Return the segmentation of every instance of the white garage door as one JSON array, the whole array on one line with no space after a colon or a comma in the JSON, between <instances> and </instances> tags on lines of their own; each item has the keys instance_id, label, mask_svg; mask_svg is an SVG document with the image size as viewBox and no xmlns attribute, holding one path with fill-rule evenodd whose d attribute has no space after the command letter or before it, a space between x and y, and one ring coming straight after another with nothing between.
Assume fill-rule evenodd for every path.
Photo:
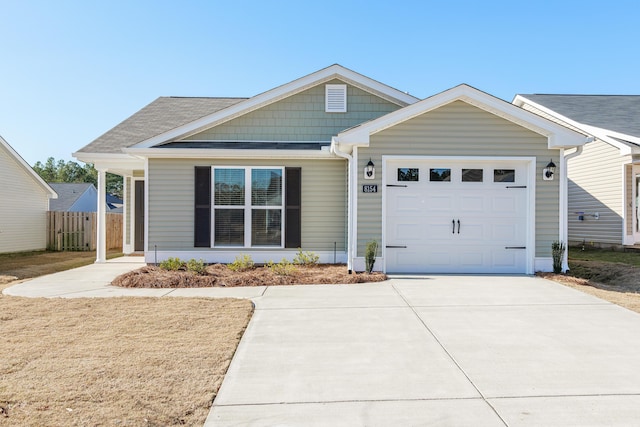
<instances>
[{"instance_id":1,"label":"white garage door","mask_svg":"<svg viewBox=\"0 0 640 427\"><path fill-rule=\"evenodd\" d=\"M387 162L386 185L386 241L385 256L387 273L525 273L527 256L526 243L528 193L527 182L527 163L519 161L507 162L477 162L410 160L403 161L393 160Z\"/></svg>"}]
</instances>

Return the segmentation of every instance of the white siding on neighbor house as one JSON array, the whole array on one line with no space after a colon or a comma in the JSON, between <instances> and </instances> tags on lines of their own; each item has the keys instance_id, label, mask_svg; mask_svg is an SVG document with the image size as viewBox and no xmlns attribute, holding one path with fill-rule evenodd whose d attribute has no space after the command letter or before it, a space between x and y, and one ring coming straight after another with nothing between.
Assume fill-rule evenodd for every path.
<instances>
[{"instance_id":1,"label":"white siding on neighbor house","mask_svg":"<svg viewBox=\"0 0 640 427\"><path fill-rule=\"evenodd\" d=\"M536 157L536 244L535 257L551 257L551 243L559 238L559 180L542 181L542 170L552 157L557 165L559 151L547 149L547 138L515 124L461 101L456 101L416 117L371 136L369 148L360 148L358 152L357 256L363 256L366 242L372 239L380 239L382 235L382 193L365 194L360 191L362 184L377 184L381 189L383 181L381 169L383 155L455 156L528 157ZM376 180L364 180L361 172L370 158L376 166Z\"/></svg>"},{"instance_id":2,"label":"white siding on neighbor house","mask_svg":"<svg viewBox=\"0 0 640 427\"><path fill-rule=\"evenodd\" d=\"M33 176L17 163L14 157L0 144L0 192L3 201L0 205L0 253L46 249L46 212L48 208L48 195L42 187L36 181Z\"/></svg>"},{"instance_id":3,"label":"white siding on neighbor house","mask_svg":"<svg viewBox=\"0 0 640 427\"><path fill-rule=\"evenodd\" d=\"M624 173L624 163L631 161L630 156L621 156L619 149L599 140L585 144L582 154L568 161L568 213L569 241L573 243L600 244L608 244L623 245L623 230L624 204L623 199ZM583 221L579 221L577 212L583 212L587 214L599 214L598 220L589 215L585 216Z\"/></svg>"},{"instance_id":4,"label":"white siding on neighbor house","mask_svg":"<svg viewBox=\"0 0 640 427\"><path fill-rule=\"evenodd\" d=\"M346 198L346 164L344 160L277 160L180 159L176 160L150 159L148 183L149 192L148 245L149 250L168 251L216 251L209 248L194 248L194 166L270 166L301 167L302 177L302 203L301 207L302 235L302 250L307 251L333 251L335 242L338 251L346 251Z\"/></svg>"}]
</instances>

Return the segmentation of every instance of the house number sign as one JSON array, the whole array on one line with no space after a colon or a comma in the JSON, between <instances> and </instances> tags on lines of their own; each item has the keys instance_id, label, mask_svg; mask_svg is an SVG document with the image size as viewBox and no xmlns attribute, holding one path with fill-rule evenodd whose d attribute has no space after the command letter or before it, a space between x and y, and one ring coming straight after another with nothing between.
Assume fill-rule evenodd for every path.
<instances>
[{"instance_id":1,"label":"house number sign","mask_svg":"<svg viewBox=\"0 0 640 427\"><path fill-rule=\"evenodd\" d=\"M363 185L363 193L377 193L378 191L378 186L376 185Z\"/></svg>"}]
</instances>

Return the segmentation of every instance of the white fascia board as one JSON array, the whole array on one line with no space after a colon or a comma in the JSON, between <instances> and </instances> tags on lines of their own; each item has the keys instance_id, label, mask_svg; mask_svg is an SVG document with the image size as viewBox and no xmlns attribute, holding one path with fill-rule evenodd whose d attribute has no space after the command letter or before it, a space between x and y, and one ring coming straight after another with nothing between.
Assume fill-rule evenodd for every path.
<instances>
[{"instance_id":1,"label":"white fascia board","mask_svg":"<svg viewBox=\"0 0 640 427\"><path fill-rule=\"evenodd\" d=\"M640 154L640 147L634 147L609 137L616 137L632 143L640 144L640 138L610 130L581 123L571 119L547 107L533 101L521 95L516 95L513 101L514 105L522 107L525 103L543 112L552 116L561 121L582 131L586 134L597 138L619 149L621 155Z\"/></svg>"},{"instance_id":2,"label":"white fascia board","mask_svg":"<svg viewBox=\"0 0 640 427\"><path fill-rule=\"evenodd\" d=\"M47 195L50 199L57 199L58 195L35 171L11 146L5 139L0 136L0 144L8 151L10 156L13 157L18 164L20 166L30 175L37 184L43 188Z\"/></svg>"},{"instance_id":3,"label":"white fascia board","mask_svg":"<svg viewBox=\"0 0 640 427\"><path fill-rule=\"evenodd\" d=\"M580 134L493 96L464 84L435 95L369 122L341 133L337 137L337 143L348 144L369 145L369 136L455 101L462 101L519 125L548 138L548 148L555 148L572 147L584 144L584 136Z\"/></svg>"},{"instance_id":4,"label":"white fascia board","mask_svg":"<svg viewBox=\"0 0 640 427\"><path fill-rule=\"evenodd\" d=\"M196 133L202 130L222 123L255 110L259 108L295 94L304 90L335 78L347 80L362 89L380 93L390 98L400 101L398 105L416 103L417 98L335 64L324 69L275 88L238 103L219 111L136 144L129 148L149 148L173 139L183 138Z\"/></svg>"},{"instance_id":5,"label":"white fascia board","mask_svg":"<svg viewBox=\"0 0 640 427\"><path fill-rule=\"evenodd\" d=\"M207 159L205 158L248 159L258 158L267 159L328 159L335 160L340 158L328 150L270 150L264 149L260 150L244 149L212 149L200 148L196 149L192 148L130 148L125 150L127 153L144 158L180 158L184 159L195 158Z\"/></svg>"},{"instance_id":6,"label":"white fascia board","mask_svg":"<svg viewBox=\"0 0 640 427\"><path fill-rule=\"evenodd\" d=\"M96 169L104 170L110 172L120 174L124 171L142 170L144 167L144 160L140 158L127 154L121 153L90 153L76 152L72 154L72 156L82 162L93 164Z\"/></svg>"}]
</instances>

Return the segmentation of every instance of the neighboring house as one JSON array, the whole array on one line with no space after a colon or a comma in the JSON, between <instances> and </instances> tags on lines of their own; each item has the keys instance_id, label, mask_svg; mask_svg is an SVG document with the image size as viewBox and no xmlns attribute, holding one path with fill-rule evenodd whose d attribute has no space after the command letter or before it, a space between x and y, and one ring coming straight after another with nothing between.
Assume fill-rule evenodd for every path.
<instances>
[{"instance_id":1,"label":"neighboring house","mask_svg":"<svg viewBox=\"0 0 640 427\"><path fill-rule=\"evenodd\" d=\"M55 191L45 182L38 175L1 136L0 139L0 195L3 202L0 205L0 253L36 250L43 250L46 246L46 214L49 200L57 197Z\"/></svg>"},{"instance_id":2,"label":"neighboring house","mask_svg":"<svg viewBox=\"0 0 640 427\"><path fill-rule=\"evenodd\" d=\"M97 208L97 191L94 185L90 183L48 183L56 191L58 198L49 202L49 211L80 212L96 212Z\"/></svg>"},{"instance_id":3,"label":"neighboring house","mask_svg":"<svg viewBox=\"0 0 640 427\"><path fill-rule=\"evenodd\" d=\"M512 103L523 108L565 125L591 137L592 141L585 145L582 152L568 160L569 183L568 190L568 238L570 243L603 246L640 245L640 95L557 95L535 94L516 96Z\"/></svg>"},{"instance_id":4,"label":"neighboring house","mask_svg":"<svg viewBox=\"0 0 640 427\"><path fill-rule=\"evenodd\" d=\"M99 187L103 187L106 171L124 176L124 252L143 251L148 263L172 257L203 259L208 262L231 262L239 254L249 254L257 262L293 258L298 249L318 253L322 262L345 261L351 270L363 271L365 245L372 239L381 243L375 269L391 272L487 273L531 273L552 268L551 242L566 239L566 170L558 167L551 181L542 177L551 158L558 164L564 149L583 145L585 136L464 84L420 101L414 97L336 64L251 98L159 98L73 155L80 160L94 164L99 173ZM104 248L99 246L97 261L104 261Z\"/></svg>"},{"instance_id":5,"label":"neighboring house","mask_svg":"<svg viewBox=\"0 0 640 427\"><path fill-rule=\"evenodd\" d=\"M97 212L97 202L98 196L96 187L90 183L48 183L58 194L58 198L49 202L49 211L78 212ZM110 194L106 194L106 211L110 213L121 213L123 201Z\"/></svg>"}]
</instances>

